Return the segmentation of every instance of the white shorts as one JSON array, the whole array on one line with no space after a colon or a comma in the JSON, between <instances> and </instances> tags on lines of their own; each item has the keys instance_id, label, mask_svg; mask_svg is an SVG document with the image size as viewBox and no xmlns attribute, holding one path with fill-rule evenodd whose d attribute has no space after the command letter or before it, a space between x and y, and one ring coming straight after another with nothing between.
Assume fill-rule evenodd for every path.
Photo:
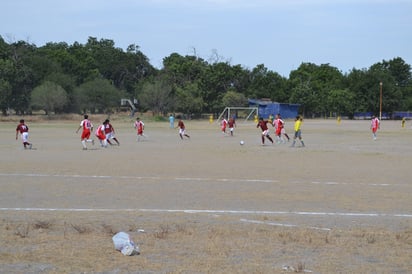
<instances>
[{"instance_id":1,"label":"white shorts","mask_svg":"<svg viewBox=\"0 0 412 274\"><path fill-rule=\"evenodd\" d=\"M264 136L270 135L268 134L270 133L269 129L262 132L263 137Z\"/></svg>"},{"instance_id":2,"label":"white shorts","mask_svg":"<svg viewBox=\"0 0 412 274\"><path fill-rule=\"evenodd\" d=\"M108 133L106 133L106 140L113 139L115 136L116 135L112 132Z\"/></svg>"},{"instance_id":3,"label":"white shorts","mask_svg":"<svg viewBox=\"0 0 412 274\"><path fill-rule=\"evenodd\" d=\"M25 143L23 142L28 142L28 138L29 136L28 132L23 132L21 135L22 142Z\"/></svg>"},{"instance_id":4,"label":"white shorts","mask_svg":"<svg viewBox=\"0 0 412 274\"><path fill-rule=\"evenodd\" d=\"M231 129L230 127L230 132L233 132L234 130L233 126Z\"/></svg>"},{"instance_id":5,"label":"white shorts","mask_svg":"<svg viewBox=\"0 0 412 274\"><path fill-rule=\"evenodd\" d=\"M184 135L186 133L185 129L181 129L180 127L179 132L179 134Z\"/></svg>"}]
</instances>

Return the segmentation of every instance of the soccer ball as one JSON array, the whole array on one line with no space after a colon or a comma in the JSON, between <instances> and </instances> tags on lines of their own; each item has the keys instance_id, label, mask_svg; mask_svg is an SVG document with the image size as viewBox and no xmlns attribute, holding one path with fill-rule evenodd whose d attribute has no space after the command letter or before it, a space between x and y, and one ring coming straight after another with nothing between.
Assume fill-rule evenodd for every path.
<instances>
[{"instance_id":1,"label":"soccer ball","mask_svg":"<svg viewBox=\"0 0 412 274\"><path fill-rule=\"evenodd\" d=\"M240 142L240 145L244 145L244 141L242 139Z\"/></svg>"}]
</instances>

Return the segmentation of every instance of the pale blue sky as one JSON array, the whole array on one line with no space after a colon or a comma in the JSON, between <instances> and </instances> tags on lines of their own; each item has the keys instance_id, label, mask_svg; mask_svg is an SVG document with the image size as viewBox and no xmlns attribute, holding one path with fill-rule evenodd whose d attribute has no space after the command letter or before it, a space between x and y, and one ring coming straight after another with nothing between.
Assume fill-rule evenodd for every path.
<instances>
[{"instance_id":1,"label":"pale blue sky","mask_svg":"<svg viewBox=\"0 0 412 274\"><path fill-rule=\"evenodd\" d=\"M152 65L161 68L163 58L174 52L184 55L196 55L206 60L217 54L222 60L251 69L260 64L264 64L268 69L288 77L291 70L298 68L302 62L310 62L318 65L328 63L344 73L349 72L352 68L363 69L383 60L400 57L412 66L412 0L81 0L62 1L56 0L7 0L2 3L0 22L0 35L8 42L24 40L34 44L39 47L48 42L86 43L89 36L114 40L115 46L125 49L131 44L138 44L142 52L149 58Z\"/></svg>"}]
</instances>

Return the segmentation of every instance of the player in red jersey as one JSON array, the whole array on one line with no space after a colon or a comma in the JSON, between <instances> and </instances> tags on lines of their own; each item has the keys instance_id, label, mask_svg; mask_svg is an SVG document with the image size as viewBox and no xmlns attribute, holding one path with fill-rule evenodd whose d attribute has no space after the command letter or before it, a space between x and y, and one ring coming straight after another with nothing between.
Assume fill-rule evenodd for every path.
<instances>
[{"instance_id":1,"label":"player in red jersey","mask_svg":"<svg viewBox=\"0 0 412 274\"><path fill-rule=\"evenodd\" d=\"M235 118L233 117L231 117L228 122L229 132L230 130L230 135L233 136L234 131L234 127L236 127L236 125Z\"/></svg>"},{"instance_id":2,"label":"player in red jersey","mask_svg":"<svg viewBox=\"0 0 412 274\"><path fill-rule=\"evenodd\" d=\"M108 122L104 121L103 124L98 126L95 132L95 135L98 139L100 143L101 147L107 148L107 142L105 132L105 127L107 123Z\"/></svg>"},{"instance_id":3,"label":"player in red jersey","mask_svg":"<svg viewBox=\"0 0 412 274\"><path fill-rule=\"evenodd\" d=\"M146 134L145 136L143 132L144 130L144 123L139 119L141 118L137 117L135 123L134 122L134 127L137 131L137 139L138 143L140 141L140 137L143 136L145 138L146 138Z\"/></svg>"},{"instance_id":4,"label":"player in red jersey","mask_svg":"<svg viewBox=\"0 0 412 274\"><path fill-rule=\"evenodd\" d=\"M118 147L120 144L116 137L115 136L115 132L114 127L110 124L110 120L108 119L106 119L105 122L105 131L106 139L108 143L108 144L113 145L110 140L112 139L117 143Z\"/></svg>"},{"instance_id":5,"label":"player in red jersey","mask_svg":"<svg viewBox=\"0 0 412 274\"><path fill-rule=\"evenodd\" d=\"M281 118L280 114L278 114L275 116L275 120L273 121L273 125L275 128L275 134L277 141L277 143L285 143L285 141L282 136L282 134L285 135L289 142L290 139L286 132L285 131L284 126L284 122Z\"/></svg>"},{"instance_id":6,"label":"player in red jersey","mask_svg":"<svg viewBox=\"0 0 412 274\"><path fill-rule=\"evenodd\" d=\"M184 136L190 139L190 137L186 132L184 123L180 116L177 118L179 119L177 127L179 128L179 135L182 140L183 140L183 136Z\"/></svg>"},{"instance_id":7,"label":"player in red jersey","mask_svg":"<svg viewBox=\"0 0 412 274\"><path fill-rule=\"evenodd\" d=\"M77 130L76 131L77 134L79 130L82 129L81 141L83 148L83 150L87 150L86 142L91 142L94 146L94 140L92 139L90 139L91 133L93 129L93 125L89 119L88 120L88 115L84 115L84 119L81 122Z\"/></svg>"},{"instance_id":8,"label":"player in red jersey","mask_svg":"<svg viewBox=\"0 0 412 274\"><path fill-rule=\"evenodd\" d=\"M269 134L269 130L267 126L268 121L263 119L263 117L261 117L260 116L259 121L256 127L258 128L260 127L262 131L261 139L262 141L262 145L266 144L265 143L265 137L270 140L273 145L274 142L272 138L271 138Z\"/></svg>"},{"instance_id":9,"label":"player in red jersey","mask_svg":"<svg viewBox=\"0 0 412 274\"><path fill-rule=\"evenodd\" d=\"M290 138L286 132L285 127L285 123L281 118L281 116L282 115L278 114L280 121L281 119L282 124L281 134L282 134L286 137L288 142L290 141Z\"/></svg>"},{"instance_id":10,"label":"player in red jersey","mask_svg":"<svg viewBox=\"0 0 412 274\"><path fill-rule=\"evenodd\" d=\"M226 130L228 122L224 117L221 122L221 128L222 134L226 135Z\"/></svg>"},{"instance_id":11,"label":"player in red jersey","mask_svg":"<svg viewBox=\"0 0 412 274\"><path fill-rule=\"evenodd\" d=\"M16 132L16 141L18 138L18 134L20 133L24 148L25 149L30 148L28 149L32 149L32 144L28 142L29 132L28 134L29 129L27 125L25 123L24 119L21 119L19 124L17 125Z\"/></svg>"},{"instance_id":12,"label":"player in red jersey","mask_svg":"<svg viewBox=\"0 0 412 274\"><path fill-rule=\"evenodd\" d=\"M377 138L376 134L378 129L380 129L380 122L378 118L374 115L372 115L371 124L370 129L371 127L373 138L375 141Z\"/></svg>"}]
</instances>

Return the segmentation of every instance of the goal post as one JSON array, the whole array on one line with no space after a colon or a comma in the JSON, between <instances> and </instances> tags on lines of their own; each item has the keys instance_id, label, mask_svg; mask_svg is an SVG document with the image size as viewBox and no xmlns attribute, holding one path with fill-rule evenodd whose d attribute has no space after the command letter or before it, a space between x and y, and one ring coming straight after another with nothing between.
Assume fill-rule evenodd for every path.
<instances>
[{"instance_id":1,"label":"goal post","mask_svg":"<svg viewBox=\"0 0 412 274\"><path fill-rule=\"evenodd\" d=\"M236 116L236 119L243 118L245 122L246 121L250 119L254 119L254 115L258 116L258 108L256 107L225 107L225 108L221 113L217 119L217 121L221 120L223 118L229 119L231 117Z\"/></svg>"}]
</instances>

